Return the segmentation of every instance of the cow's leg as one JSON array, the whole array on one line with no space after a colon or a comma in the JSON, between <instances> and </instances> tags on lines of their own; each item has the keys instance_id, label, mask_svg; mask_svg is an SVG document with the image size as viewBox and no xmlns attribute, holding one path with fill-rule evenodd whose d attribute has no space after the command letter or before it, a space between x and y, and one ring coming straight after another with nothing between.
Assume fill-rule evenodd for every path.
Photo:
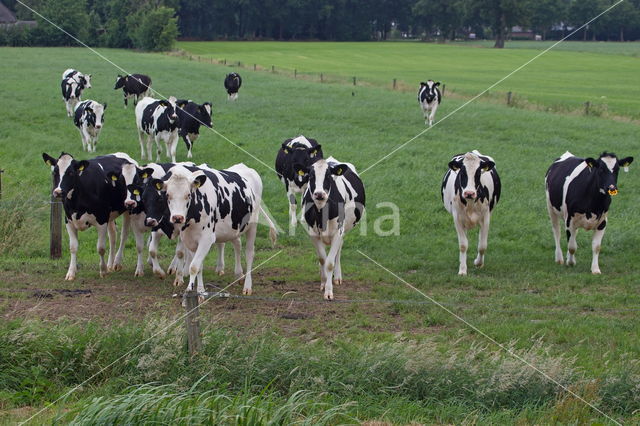
<instances>
[{"instance_id":1,"label":"cow's leg","mask_svg":"<svg viewBox=\"0 0 640 426\"><path fill-rule=\"evenodd\" d=\"M290 190L288 192L289 208L290 222L289 226L290 230L289 234L293 236L297 221L296 215L297 211L297 202L295 194Z\"/></svg>"},{"instance_id":2,"label":"cow's leg","mask_svg":"<svg viewBox=\"0 0 640 426\"><path fill-rule=\"evenodd\" d=\"M167 146L168 153L167 153L170 157L172 162L175 163L176 161L176 154L178 142L178 136L177 131L169 135Z\"/></svg>"},{"instance_id":3,"label":"cow's leg","mask_svg":"<svg viewBox=\"0 0 640 426\"><path fill-rule=\"evenodd\" d=\"M158 252L159 242L162 235L162 231L151 231L151 238L149 244L149 257L151 258L153 274L163 279L166 275L164 271L159 264L158 257Z\"/></svg>"},{"instance_id":4,"label":"cow's leg","mask_svg":"<svg viewBox=\"0 0 640 426\"><path fill-rule=\"evenodd\" d=\"M553 208L549 205L548 207L549 215L551 222L555 245L555 262L560 265L564 264L564 260L561 245L561 230L562 216L556 212L552 210Z\"/></svg>"},{"instance_id":5,"label":"cow's leg","mask_svg":"<svg viewBox=\"0 0 640 426\"><path fill-rule=\"evenodd\" d=\"M123 94L124 98L124 108L126 109L128 105L128 96L126 92Z\"/></svg>"},{"instance_id":6,"label":"cow's leg","mask_svg":"<svg viewBox=\"0 0 640 426\"><path fill-rule=\"evenodd\" d=\"M176 254L177 260L175 264L175 277L173 285L177 287L182 285L184 280L183 278L185 274L188 265L189 265L191 257L191 252L185 247L183 243L179 239L176 249Z\"/></svg>"},{"instance_id":7,"label":"cow's leg","mask_svg":"<svg viewBox=\"0 0 640 426\"><path fill-rule=\"evenodd\" d=\"M88 152L92 152L91 141L91 137L88 131L84 125L81 130L82 134L83 142L83 149L84 149Z\"/></svg>"},{"instance_id":8,"label":"cow's leg","mask_svg":"<svg viewBox=\"0 0 640 426\"><path fill-rule=\"evenodd\" d=\"M255 251L255 241L257 229L257 222L253 222L248 225L246 233L246 272L244 281L243 292L244 295L251 295L252 291L252 267ZM238 266L241 275L241 264L236 263L236 274L238 271ZM234 246L240 243L240 238L237 238L237 244L234 240ZM240 257L238 253L236 255L236 261L238 261Z\"/></svg>"},{"instance_id":9,"label":"cow's leg","mask_svg":"<svg viewBox=\"0 0 640 426\"><path fill-rule=\"evenodd\" d=\"M428 115L429 117L428 111L428 107L427 107L423 104L422 103L423 116L425 121L425 125L429 124L428 123Z\"/></svg>"},{"instance_id":10,"label":"cow's leg","mask_svg":"<svg viewBox=\"0 0 640 426\"><path fill-rule=\"evenodd\" d=\"M325 272L326 254L324 243L323 243L321 238L317 236L310 236L316 250L318 258L321 277L321 284L320 289L324 290L325 286L326 276Z\"/></svg>"},{"instance_id":11,"label":"cow's leg","mask_svg":"<svg viewBox=\"0 0 640 426\"><path fill-rule=\"evenodd\" d=\"M186 145L188 151L187 154L187 158L192 158L192 147L193 143L189 137L189 135L188 134L183 136L183 139Z\"/></svg>"},{"instance_id":12,"label":"cow's leg","mask_svg":"<svg viewBox=\"0 0 640 426\"><path fill-rule=\"evenodd\" d=\"M240 236L236 240L232 240L232 242L234 249L235 262L234 269L234 275L236 279L241 278L243 274L243 270L241 262L241 254L242 246Z\"/></svg>"},{"instance_id":13,"label":"cow's leg","mask_svg":"<svg viewBox=\"0 0 640 426\"><path fill-rule=\"evenodd\" d=\"M157 134L154 138L156 146L156 162L161 162L161 155L162 151L161 146L161 142L158 135ZM165 142L165 147L166 145L166 140Z\"/></svg>"},{"instance_id":14,"label":"cow's leg","mask_svg":"<svg viewBox=\"0 0 640 426\"><path fill-rule=\"evenodd\" d=\"M212 245L215 241L215 235L211 234L207 235L203 235L198 243L198 246L191 260L189 267L189 274L190 276L187 290L194 290L194 284L198 281L197 286L197 291L200 293L204 292L204 284L202 280L197 280L198 276L203 277L200 273L202 269L204 261Z\"/></svg>"},{"instance_id":15,"label":"cow's leg","mask_svg":"<svg viewBox=\"0 0 640 426\"><path fill-rule=\"evenodd\" d=\"M567 225L566 230L568 242L567 250L567 254L566 265L572 266L576 264L575 253L577 249L577 242L576 238L577 234L577 228L573 225L573 221L571 219L567 219Z\"/></svg>"},{"instance_id":16,"label":"cow's leg","mask_svg":"<svg viewBox=\"0 0 640 426\"><path fill-rule=\"evenodd\" d=\"M454 217L455 226L458 238L459 246L459 270L458 275L465 276L467 275L467 260L468 240L466 230L462 224Z\"/></svg>"},{"instance_id":17,"label":"cow's leg","mask_svg":"<svg viewBox=\"0 0 640 426\"><path fill-rule=\"evenodd\" d=\"M140 145L141 153L141 159L144 160L145 158L145 142L144 138L147 136L145 132L141 130L138 130L139 141Z\"/></svg>"},{"instance_id":18,"label":"cow's leg","mask_svg":"<svg viewBox=\"0 0 640 426\"><path fill-rule=\"evenodd\" d=\"M107 263L105 262L106 240L108 230L109 232L109 239L111 244L111 227L112 221L108 221L107 223L97 225L96 228L98 233L97 248L98 253L100 257L100 276L103 277L106 275L109 270ZM111 258L111 251L110 256Z\"/></svg>"},{"instance_id":19,"label":"cow's leg","mask_svg":"<svg viewBox=\"0 0 640 426\"><path fill-rule=\"evenodd\" d=\"M490 214L491 213L487 212L482 220L479 225L480 229L479 231L478 248L478 253L476 258L474 261L474 266L481 268L484 264L484 255L486 251L488 244L488 236L490 225Z\"/></svg>"},{"instance_id":20,"label":"cow's leg","mask_svg":"<svg viewBox=\"0 0 640 426\"><path fill-rule=\"evenodd\" d=\"M71 281L75 279L75 277L77 270L77 261L78 239L78 234L76 229L71 222L67 222L66 226L69 238L70 258L70 262L69 266L68 271L65 277L65 280Z\"/></svg>"},{"instance_id":21,"label":"cow's leg","mask_svg":"<svg viewBox=\"0 0 640 426\"><path fill-rule=\"evenodd\" d=\"M591 272L596 275L601 274L599 266L599 255L601 247L601 243L605 232L606 224L606 219L598 227L594 232L592 240L592 257Z\"/></svg>"},{"instance_id":22,"label":"cow's leg","mask_svg":"<svg viewBox=\"0 0 640 426\"><path fill-rule=\"evenodd\" d=\"M81 136L81 140L83 149L83 151L87 151L87 143L85 137L85 135L82 129L80 128L78 129Z\"/></svg>"},{"instance_id":23,"label":"cow's leg","mask_svg":"<svg viewBox=\"0 0 640 426\"><path fill-rule=\"evenodd\" d=\"M333 289L333 273L335 268L337 255L339 252L342 245L343 239L343 230L339 229L333 236L331 240L331 245L326 259L325 266L325 273L326 279L324 296L325 300L334 300Z\"/></svg>"},{"instance_id":24,"label":"cow's leg","mask_svg":"<svg viewBox=\"0 0 640 426\"><path fill-rule=\"evenodd\" d=\"M180 239L178 236L175 252L171 262L167 270L167 274L176 274L177 270L183 266L181 264L184 258L184 250Z\"/></svg>"},{"instance_id":25,"label":"cow's leg","mask_svg":"<svg viewBox=\"0 0 640 426\"><path fill-rule=\"evenodd\" d=\"M216 243L218 250L218 255L216 265L215 272L220 276L224 275L225 262L224 257L224 250L225 244L223 243Z\"/></svg>"},{"instance_id":26,"label":"cow's leg","mask_svg":"<svg viewBox=\"0 0 640 426\"><path fill-rule=\"evenodd\" d=\"M129 229L131 226L131 218L129 213L123 213L123 223L121 229L121 234L120 243L115 258L113 265L113 270L118 271L122 269L123 259L123 255L126 242L128 235ZM115 246L115 237L113 243ZM115 221L114 224L114 230L115 228Z\"/></svg>"},{"instance_id":27,"label":"cow's leg","mask_svg":"<svg viewBox=\"0 0 640 426\"><path fill-rule=\"evenodd\" d=\"M431 111L429 115L429 126L432 127L433 125L438 104L436 103L431 107Z\"/></svg>"},{"instance_id":28,"label":"cow's leg","mask_svg":"<svg viewBox=\"0 0 640 426\"><path fill-rule=\"evenodd\" d=\"M144 233L145 229L144 224L144 219L145 219L143 214L137 214L132 219L133 230L134 236L136 242L137 260L136 268L134 276L139 277L144 276L144 263L143 259L144 243Z\"/></svg>"},{"instance_id":29,"label":"cow's leg","mask_svg":"<svg viewBox=\"0 0 640 426\"><path fill-rule=\"evenodd\" d=\"M343 281L342 277L341 264L341 252L343 244L343 240L341 240L339 249L338 249L335 260L335 266L333 282L334 285L341 285Z\"/></svg>"}]
</instances>

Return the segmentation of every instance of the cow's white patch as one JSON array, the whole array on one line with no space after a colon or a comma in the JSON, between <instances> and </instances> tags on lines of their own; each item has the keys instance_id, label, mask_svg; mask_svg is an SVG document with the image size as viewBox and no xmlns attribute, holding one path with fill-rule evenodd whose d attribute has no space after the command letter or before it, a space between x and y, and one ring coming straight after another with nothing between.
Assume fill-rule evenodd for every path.
<instances>
[{"instance_id":1,"label":"cow's white patch","mask_svg":"<svg viewBox=\"0 0 640 426\"><path fill-rule=\"evenodd\" d=\"M300 135L287 143L287 146L292 147L296 144L302 145L308 148L311 148L311 143L305 136L301 135Z\"/></svg>"},{"instance_id":2,"label":"cow's white patch","mask_svg":"<svg viewBox=\"0 0 640 426\"><path fill-rule=\"evenodd\" d=\"M607 156L603 156L605 157L601 157L601 159L606 165L611 172L614 172L614 169L617 164L617 160L615 157Z\"/></svg>"}]
</instances>

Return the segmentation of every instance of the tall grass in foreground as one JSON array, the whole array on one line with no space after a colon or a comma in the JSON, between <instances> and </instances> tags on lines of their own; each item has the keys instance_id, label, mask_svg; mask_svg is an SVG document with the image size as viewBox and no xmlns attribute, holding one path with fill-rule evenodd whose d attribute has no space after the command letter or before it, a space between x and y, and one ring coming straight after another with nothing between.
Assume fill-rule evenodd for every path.
<instances>
[{"instance_id":1,"label":"tall grass in foreground","mask_svg":"<svg viewBox=\"0 0 640 426\"><path fill-rule=\"evenodd\" d=\"M70 398L82 398L81 408L77 413L77 422L120 423L140 423L167 416L180 424L182 417L219 416L221 423L256 417L257 424L270 423L272 418L287 419L284 423L309 419L314 423L332 420L346 414L362 419L387 417L393 420L401 411L387 412L384 407L387 400L398 400L427 409L443 405L463 407L482 413L498 413L503 410L519 411L524 407L560 407L562 411L579 410L582 416L594 416L582 403L571 405L573 397L532 369L497 348L452 342L445 347L431 340L421 343L402 341L356 345L345 340L329 344L300 344L263 331L255 337L242 337L227 329L212 329L205 333L203 352L192 362L186 352L182 327L178 327L151 339L127 355L129 350L167 325L169 321L148 319L144 323L106 328L68 324L44 325L38 322L16 322L0 327L0 390L0 408L28 405L38 406L54 400L72 386L79 384L123 356ZM630 362L597 378L588 378L575 367L575 359L549 354L538 340L525 351L511 345L509 349L563 385L570 388L607 412L628 416L640 408L640 367L637 362ZM327 397L338 410L331 411L314 404L320 399L312 395ZM124 392L122 395L94 398ZM563 420L574 418L564 413ZM139 383L139 388L128 388Z\"/></svg>"}]
</instances>

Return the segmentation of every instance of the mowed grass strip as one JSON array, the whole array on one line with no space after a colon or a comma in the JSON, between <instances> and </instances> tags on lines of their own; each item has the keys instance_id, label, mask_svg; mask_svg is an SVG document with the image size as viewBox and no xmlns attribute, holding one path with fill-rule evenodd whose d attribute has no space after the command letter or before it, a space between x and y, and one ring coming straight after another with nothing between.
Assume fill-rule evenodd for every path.
<instances>
[{"instance_id":1,"label":"mowed grass strip","mask_svg":"<svg viewBox=\"0 0 640 426\"><path fill-rule=\"evenodd\" d=\"M344 289L336 288L336 296L380 300L425 300L356 253L360 250L396 272L502 342L514 341L517 348L529 348L533 339L542 339L550 352L577 358L576 365L594 378L638 355L638 323L632 320L640 301L637 289L639 231L635 201L640 190L636 164L619 179L620 193L614 200L601 256L602 277L590 276L590 234L579 234L578 265L569 269L553 264L553 243L544 200L544 174L549 164L567 149L582 156L595 156L605 149L637 157L637 126L595 118L571 117L478 103L468 106L362 176L367 189L368 220L347 236L343 252ZM48 261L48 204L51 176L40 155L44 151L54 155L64 150L84 159L77 130L66 116L59 88L60 72L70 66L93 75L93 86L83 97L109 103L97 154L124 150L140 161L133 109L123 109L121 92L112 90L118 70L83 49L0 49L0 69L6 77L1 83L4 93L14 93L12 101L0 104L4 123L0 130L0 168L5 169L0 221L2 233L0 283L4 288L23 288L32 282L41 287L79 286L98 279L95 231L80 233L78 283L63 283L68 260L66 235L62 261ZM318 139L327 154L352 163L362 170L425 128L415 95L376 88L314 83L260 72L242 71L244 82L238 103L227 103L222 81L229 68L158 55L103 49L105 55L129 71L150 74L159 93L214 103L214 128L269 165L283 139L301 134ZM391 341L408 337L420 340L425 327L445 343L457 337L470 346L477 338L452 317L433 306L389 304L372 316L364 305L353 305L336 321L330 320L334 305L322 303L314 250L301 228L295 237L281 235L278 247L286 251L267 266L274 274L255 284L255 295L282 296L265 290L266 279L286 280L292 286L314 287L319 309L330 314L297 322L301 340L330 339L338 335L352 342ZM472 269L468 278L456 277L458 252L452 218L442 208L439 192L440 181L452 154L475 149L494 157L503 182L503 197L493 215L485 269ZM280 225L286 228L288 207L284 191L274 172L205 128L194 149L195 160L223 168L241 161L256 169L264 179L264 201ZM133 241L129 241L124 272L110 275L106 282L126 288L140 283L148 288L156 286L160 299L169 298L175 289L149 275L140 280L133 279ZM400 234L381 238L374 231L377 219L382 229L390 229L390 208L382 203L394 203L400 211ZM267 241L267 229L259 229L257 265L275 253ZM258 333L272 319L267 314L245 322L244 333ZM387 326L393 316L403 317L408 329L398 334ZM441 118L460 105L461 101L446 99L438 113ZM204 280L213 280L214 254L208 257ZM165 267L173 252L172 244L162 244ZM187 160L184 144L180 142L177 160ZM274 324L276 331L285 330L282 320ZM222 315L222 325L237 328ZM359 294L347 290L357 281ZM228 249L227 270L233 260ZM477 232L470 233L473 249ZM12 304L2 303L3 312Z\"/></svg>"},{"instance_id":2,"label":"mowed grass strip","mask_svg":"<svg viewBox=\"0 0 640 426\"><path fill-rule=\"evenodd\" d=\"M449 44L438 44L415 42L385 42L381 43L351 42L179 42L176 46L191 53L220 60L226 59L228 64L236 64L239 60L246 68L256 64L267 69L285 70L291 74L295 68L299 73L314 74L319 81L319 74L342 76L346 80L355 75L361 82L391 88L393 78L417 90L420 81L431 79L445 83L448 90L467 96L476 95L540 53L530 49L493 49L459 43ZM592 104L591 113L603 113L640 119L640 58L631 56L603 54L595 47L589 52L585 46L584 51L551 51L545 54L491 90L489 96L506 99L506 92L512 91L520 102L531 102L553 110L566 111L584 110L584 103L588 101ZM637 43L623 44L626 48L614 44L614 51L637 52Z\"/></svg>"}]
</instances>

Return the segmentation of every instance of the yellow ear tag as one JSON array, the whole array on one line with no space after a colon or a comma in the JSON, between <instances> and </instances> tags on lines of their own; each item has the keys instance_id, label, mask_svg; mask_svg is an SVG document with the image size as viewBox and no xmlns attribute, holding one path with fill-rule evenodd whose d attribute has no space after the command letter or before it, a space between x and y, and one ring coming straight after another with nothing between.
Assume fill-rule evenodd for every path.
<instances>
[{"instance_id":1,"label":"yellow ear tag","mask_svg":"<svg viewBox=\"0 0 640 426\"><path fill-rule=\"evenodd\" d=\"M163 185L159 182L157 182L155 186L156 186L157 190L162 190Z\"/></svg>"},{"instance_id":2,"label":"yellow ear tag","mask_svg":"<svg viewBox=\"0 0 640 426\"><path fill-rule=\"evenodd\" d=\"M83 171L85 167L86 166L82 165L79 167L79 171Z\"/></svg>"},{"instance_id":3,"label":"yellow ear tag","mask_svg":"<svg viewBox=\"0 0 640 426\"><path fill-rule=\"evenodd\" d=\"M117 181L118 179L118 177L114 175L111 176L112 181Z\"/></svg>"},{"instance_id":4,"label":"yellow ear tag","mask_svg":"<svg viewBox=\"0 0 640 426\"><path fill-rule=\"evenodd\" d=\"M140 195L140 191L138 189L134 189L133 192L134 195Z\"/></svg>"},{"instance_id":5,"label":"yellow ear tag","mask_svg":"<svg viewBox=\"0 0 640 426\"><path fill-rule=\"evenodd\" d=\"M313 156L315 156L317 154L317 150L315 150L310 154Z\"/></svg>"},{"instance_id":6,"label":"yellow ear tag","mask_svg":"<svg viewBox=\"0 0 640 426\"><path fill-rule=\"evenodd\" d=\"M336 173L337 175L341 175L342 173L342 169L340 168L338 169L337 169Z\"/></svg>"},{"instance_id":7,"label":"yellow ear tag","mask_svg":"<svg viewBox=\"0 0 640 426\"><path fill-rule=\"evenodd\" d=\"M284 153L287 154L288 154L289 151L286 149L284 149Z\"/></svg>"},{"instance_id":8,"label":"yellow ear tag","mask_svg":"<svg viewBox=\"0 0 640 426\"><path fill-rule=\"evenodd\" d=\"M52 162L49 160L47 160L46 163L47 165L52 166L53 166Z\"/></svg>"},{"instance_id":9,"label":"yellow ear tag","mask_svg":"<svg viewBox=\"0 0 640 426\"><path fill-rule=\"evenodd\" d=\"M148 177L148 172L147 174L146 172L142 174L142 178L145 179Z\"/></svg>"},{"instance_id":10,"label":"yellow ear tag","mask_svg":"<svg viewBox=\"0 0 640 426\"><path fill-rule=\"evenodd\" d=\"M482 170L484 172L486 172L490 169L487 167L483 167Z\"/></svg>"},{"instance_id":11,"label":"yellow ear tag","mask_svg":"<svg viewBox=\"0 0 640 426\"><path fill-rule=\"evenodd\" d=\"M302 170L299 170L298 173L299 176L304 176L305 174L306 173Z\"/></svg>"}]
</instances>

